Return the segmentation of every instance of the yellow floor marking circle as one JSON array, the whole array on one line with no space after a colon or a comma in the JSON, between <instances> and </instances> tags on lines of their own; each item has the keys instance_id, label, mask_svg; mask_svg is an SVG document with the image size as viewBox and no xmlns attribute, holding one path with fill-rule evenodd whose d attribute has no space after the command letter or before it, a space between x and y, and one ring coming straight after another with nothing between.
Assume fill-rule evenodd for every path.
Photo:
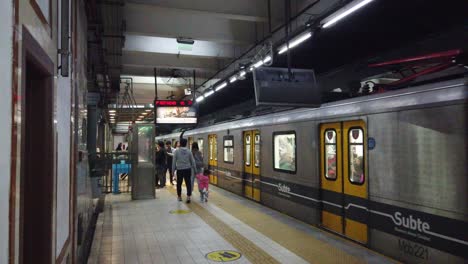
<instances>
[{"instance_id":1,"label":"yellow floor marking circle","mask_svg":"<svg viewBox=\"0 0 468 264\"><path fill-rule=\"evenodd\" d=\"M184 210L178 209L180 210L171 210L170 213L173 214L187 214L191 212L190 210Z\"/></svg>"},{"instance_id":2,"label":"yellow floor marking circle","mask_svg":"<svg viewBox=\"0 0 468 264\"><path fill-rule=\"evenodd\" d=\"M241 253L235 251L227 250L217 250L219 251L214 251L207 254L206 253L206 258L212 261L220 262L224 262L233 261L238 259L242 257Z\"/></svg>"}]
</instances>

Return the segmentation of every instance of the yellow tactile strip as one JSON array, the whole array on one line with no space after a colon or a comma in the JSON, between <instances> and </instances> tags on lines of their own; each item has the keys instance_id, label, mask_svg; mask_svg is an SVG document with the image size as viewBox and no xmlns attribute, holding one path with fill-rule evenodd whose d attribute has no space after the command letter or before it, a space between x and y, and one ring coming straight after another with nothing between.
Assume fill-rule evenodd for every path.
<instances>
[{"instance_id":1,"label":"yellow tactile strip","mask_svg":"<svg viewBox=\"0 0 468 264\"><path fill-rule=\"evenodd\" d=\"M238 250L253 264L260 263L270 264L279 263L279 262L262 249L257 246L252 242L233 229L210 212L196 203L189 203L188 207L228 242L234 246ZM169 187L170 192L175 195L175 190Z\"/></svg>"},{"instance_id":2,"label":"yellow tactile strip","mask_svg":"<svg viewBox=\"0 0 468 264\"><path fill-rule=\"evenodd\" d=\"M311 263L344 263L348 264L357 263L366 263L365 260L349 254L338 248L314 237L297 229L279 221L273 217L257 210L241 204L215 191L211 191L210 198L210 202L215 204L222 209L259 232ZM325 231L324 234L329 235ZM355 246L360 246L356 244Z\"/></svg>"}]
</instances>

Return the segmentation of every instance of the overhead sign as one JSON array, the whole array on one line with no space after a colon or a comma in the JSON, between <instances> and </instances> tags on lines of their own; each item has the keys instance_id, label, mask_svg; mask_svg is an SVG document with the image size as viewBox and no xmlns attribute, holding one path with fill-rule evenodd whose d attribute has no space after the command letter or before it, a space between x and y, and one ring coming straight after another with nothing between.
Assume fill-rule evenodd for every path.
<instances>
[{"instance_id":1,"label":"overhead sign","mask_svg":"<svg viewBox=\"0 0 468 264\"><path fill-rule=\"evenodd\" d=\"M197 124L197 113L196 109L193 105L193 101L189 100L156 100L154 104L155 108L156 118L155 120L156 124Z\"/></svg>"},{"instance_id":2,"label":"overhead sign","mask_svg":"<svg viewBox=\"0 0 468 264\"><path fill-rule=\"evenodd\" d=\"M155 100L155 102L154 104L156 107L161 106L191 106L193 105L193 101L191 100Z\"/></svg>"},{"instance_id":3,"label":"overhead sign","mask_svg":"<svg viewBox=\"0 0 468 264\"><path fill-rule=\"evenodd\" d=\"M320 88L317 84L314 71L309 69L291 69L290 73L287 68L279 68L261 67L254 70L254 76L253 74L255 92L256 104L259 105L275 105L282 106L305 107L320 107L321 103L321 92Z\"/></svg>"}]
</instances>

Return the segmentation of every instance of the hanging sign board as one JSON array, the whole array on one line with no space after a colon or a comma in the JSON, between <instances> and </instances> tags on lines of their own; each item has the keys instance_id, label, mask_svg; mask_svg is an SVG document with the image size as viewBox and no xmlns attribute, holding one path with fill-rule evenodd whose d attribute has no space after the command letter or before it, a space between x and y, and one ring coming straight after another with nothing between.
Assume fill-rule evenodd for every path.
<instances>
[{"instance_id":1,"label":"hanging sign board","mask_svg":"<svg viewBox=\"0 0 468 264\"><path fill-rule=\"evenodd\" d=\"M197 124L197 113L196 109L193 105L193 101L189 100L155 100L154 104L155 110L155 124Z\"/></svg>"}]
</instances>

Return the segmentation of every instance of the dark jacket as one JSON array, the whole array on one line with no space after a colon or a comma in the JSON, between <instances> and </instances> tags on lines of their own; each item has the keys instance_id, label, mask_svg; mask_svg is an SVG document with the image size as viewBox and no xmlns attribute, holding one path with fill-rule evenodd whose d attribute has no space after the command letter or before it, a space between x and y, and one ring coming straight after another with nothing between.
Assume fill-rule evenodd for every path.
<instances>
[{"instance_id":1,"label":"dark jacket","mask_svg":"<svg viewBox=\"0 0 468 264\"><path fill-rule=\"evenodd\" d=\"M166 150L164 149L160 149L160 150L156 152L155 157L155 164L157 168L165 168L167 164L166 163L166 155L167 157Z\"/></svg>"},{"instance_id":2,"label":"dark jacket","mask_svg":"<svg viewBox=\"0 0 468 264\"><path fill-rule=\"evenodd\" d=\"M166 147L165 150L167 155L166 156L166 162L168 167L171 168L172 168L173 155L173 151L172 147L168 149Z\"/></svg>"}]
</instances>

